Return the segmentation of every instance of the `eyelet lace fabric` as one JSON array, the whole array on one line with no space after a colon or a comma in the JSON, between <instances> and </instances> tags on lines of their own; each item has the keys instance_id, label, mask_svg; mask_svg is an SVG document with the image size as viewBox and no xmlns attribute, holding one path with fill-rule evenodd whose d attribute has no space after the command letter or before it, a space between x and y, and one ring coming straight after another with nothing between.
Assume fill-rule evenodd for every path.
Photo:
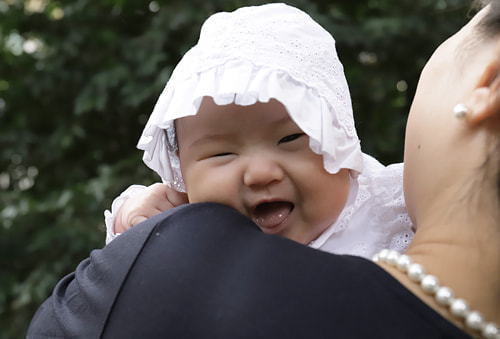
<instances>
[{"instance_id":1,"label":"eyelet lace fabric","mask_svg":"<svg viewBox=\"0 0 500 339\"><path fill-rule=\"evenodd\" d=\"M403 189L403 164L394 164L386 167L370 156L364 154L364 170L357 180L352 180L350 194L345 207L336 222L332 225L310 244L311 247L334 253L355 255L370 258L381 249L386 248L395 250L402 254L406 251L414 235L414 228L406 210Z\"/></svg>"},{"instance_id":2,"label":"eyelet lace fabric","mask_svg":"<svg viewBox=\"0 0 500 339\"><path fill-rule=\"evenodd\" d=\"M218 106L233 103L240 105L250 105L275 99L283 104L294 121L310 138L310 146L313 151L323 156L325 169L332 174L343 168L349 168L354 177L362 171L363 162L362 155L354 124L350 95L342 64L338 58L333 37L304 12L284 4L269 4L267 5L241 8L233 12L213 14L203 25L198 43L186 53L175 69L158 101L138 143L138 148L144 150L143 161L161 176L164 182L181 191L184 187L177 157L168 141L175 140L174 120L196 114L204 96L210 96Z\"/></svg>"}]
</instances>

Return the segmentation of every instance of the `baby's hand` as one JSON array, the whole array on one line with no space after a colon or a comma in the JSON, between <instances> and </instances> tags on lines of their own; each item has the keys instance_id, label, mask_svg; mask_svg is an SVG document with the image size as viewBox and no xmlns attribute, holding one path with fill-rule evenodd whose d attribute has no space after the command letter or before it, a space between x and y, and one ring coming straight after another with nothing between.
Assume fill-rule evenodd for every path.
<instances>
[{"instance_id":1,"label":"baby's hand","mask_svg":"<svg viewBox=\"0 0 500 339\"><path fill-rule=\"evenodd\" d=\"M121 233L143 221L165 211L188 202L187 194L179 192L161 183L156 183L142 190L125 201L119 210L115 219L114 227L115 233Z\"/></svg>"}]
</instances>

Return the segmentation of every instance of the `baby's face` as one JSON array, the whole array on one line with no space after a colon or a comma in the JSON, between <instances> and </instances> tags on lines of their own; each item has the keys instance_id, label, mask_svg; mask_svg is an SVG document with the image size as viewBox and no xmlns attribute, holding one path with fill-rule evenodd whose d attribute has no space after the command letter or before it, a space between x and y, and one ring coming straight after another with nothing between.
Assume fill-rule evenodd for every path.
<instances>
[{"instance_id":1,"label":"baby's face","mask_svg":"<svg viewBox=\"0 0 500 339\"><path fill-rule=\"evenodd\" d=\"M322 156L312 152L309 146L309 138L290 118L284 106L276 100L247 106L232 104L221 106L216 105L211 98L204 98L197 115L179 119L176 123L180 162L189 202L217 202L230 206L254 220L265 233L278 234L296 241L307 244L316 238L330 225L335 221L344 207L348 196L350 182L348 170L343 169L338 174L330 174L324 169Z\"/></svg>"}]
</instances>

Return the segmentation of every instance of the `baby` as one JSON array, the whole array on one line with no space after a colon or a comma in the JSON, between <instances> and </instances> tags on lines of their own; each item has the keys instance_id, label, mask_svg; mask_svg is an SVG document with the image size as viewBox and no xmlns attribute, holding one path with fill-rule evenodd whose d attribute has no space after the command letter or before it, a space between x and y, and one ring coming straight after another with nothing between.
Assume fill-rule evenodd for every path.
<instances>
[{"instance_id":1,"label":"baby","mask_svg":"<svg viewBox=\"0 0 500 339\"><path fill-rule=\"evenodd\" d=\"M276 4L239 8L235 12L214 14L203 24L198 42L178 64L159 99L138 143L138 148L144 150L144 162L161 176L164 183L145 188L134 184L113 202L112 212L106 211L107 241L138 222L182 203L217 202L230 206L252 219L266 233L277 234L324 251L370 257L384 247L404 252L413 236L412 226L405 209L402 187L402 163L385 167L373 158L363 153L355 130L350 96L342 65L338 58L333 37L305 13L288 5Z\"/></svg>"}]
</instances>

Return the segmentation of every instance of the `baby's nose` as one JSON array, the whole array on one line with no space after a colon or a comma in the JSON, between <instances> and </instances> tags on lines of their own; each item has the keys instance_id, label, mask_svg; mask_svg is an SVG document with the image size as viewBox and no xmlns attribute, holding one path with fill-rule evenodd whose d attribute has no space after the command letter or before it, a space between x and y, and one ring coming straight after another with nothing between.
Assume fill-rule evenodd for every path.
<instances>
[{"instance_id":1,"label":"baby's nose","mask_svg":"<svg viewBox=\"0 0 500 339\"><path fill-rule=\"evenodd\" d=\"M257 156L250 158L245 170L244 176L243 178L244 184L250 187L255 186L263 186L268 185L274 182L278 182L282 181L284 177L284 173L283 169L277 161L270 156Z\"/></svg>"}]
</instances>

